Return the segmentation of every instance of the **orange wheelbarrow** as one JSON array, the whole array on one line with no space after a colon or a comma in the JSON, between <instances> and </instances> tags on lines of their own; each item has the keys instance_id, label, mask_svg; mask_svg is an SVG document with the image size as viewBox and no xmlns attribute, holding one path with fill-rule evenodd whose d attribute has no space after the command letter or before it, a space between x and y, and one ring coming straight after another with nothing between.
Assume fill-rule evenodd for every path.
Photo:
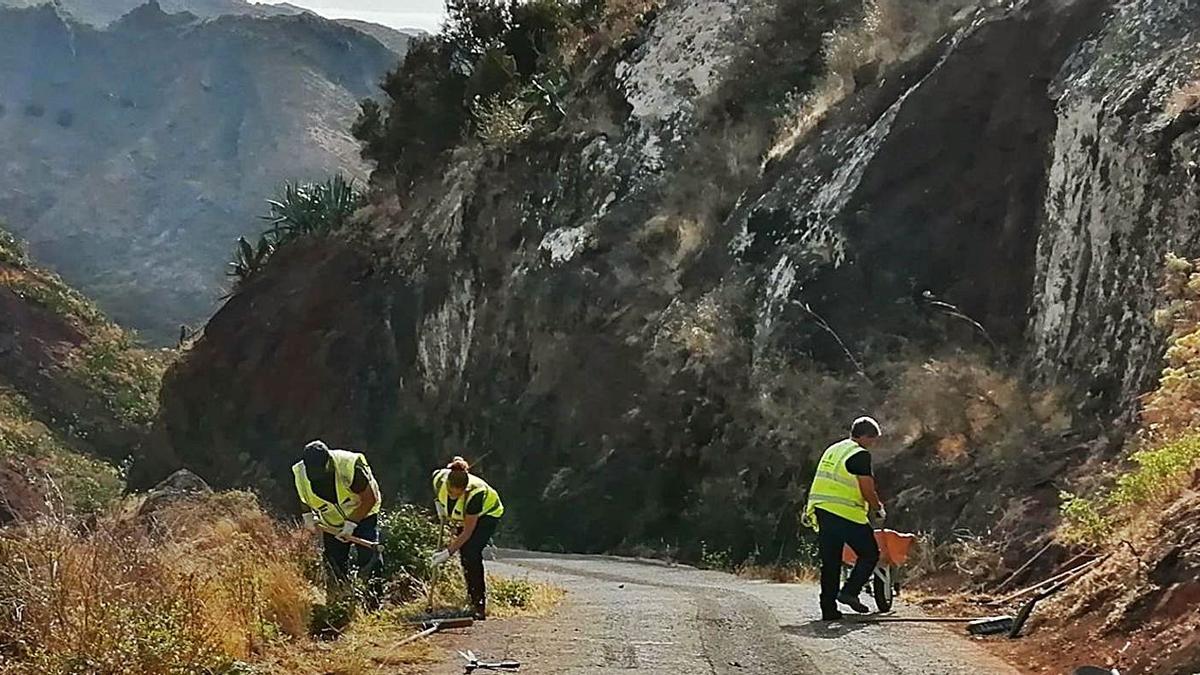
<instances>
[{"instance_id":1,"label":"orange wheelbarrow","mask_svg":"<svg viewBox=\"0 0 1200 675\"><path fill-rule=\"evenodd\" d=\"M888 529L877 529L874 533L880 552L880 559L873 573L871 584L872 594L879 612L887 612L891 610L894 598L899 591L898 568L906 562L910 550L917 538L915 534L903 533ZM843 582L857 560L857 556L848 545L843 548Z\"/></svg>"}]
</instances>

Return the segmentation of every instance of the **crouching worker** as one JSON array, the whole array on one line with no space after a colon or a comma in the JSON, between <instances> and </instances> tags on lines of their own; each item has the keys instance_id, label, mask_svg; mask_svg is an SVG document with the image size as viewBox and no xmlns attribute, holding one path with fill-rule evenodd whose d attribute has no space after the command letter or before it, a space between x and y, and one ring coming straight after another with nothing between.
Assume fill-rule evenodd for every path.
<instances>
[{"instance_id":1,"label":"crouching worker","mask_svg":"<svg viewBox=\"0 0 1200 675\"><path fill-rule=\"evenodd\" d=\"M302 459L292 466L297 494L307 511L304 517L306 527L323 532L324 562L334 588L344 588L349 578L351 550L355 550L355 562L360 578L367 580L372 602L378 602L381 597L382 571L382 556L376 548L352 544L348 538L353 537L369 542L379 542L378 516L382 502L378 485L363 454L344 450L332 450L323 441L315 440L305 446Z\"/></svg>"},{"instance_id":2,"label":"crouching worker","mask_svg":"<svg viewBox=\"0 0 1200 675\"><path fill-rule=\"evenodd\" d=\"M497 529L504 510L499 493L482 479L470 473L469 464L461 457L455 457L446 468L433 472L433 487L439 515L457 528L458 533L447 549L435 553L432 558L433 565L443 565L455 552L459 553L469 596L475 618L481 620L486 619L486 584L482 553Z\"/></svg>"}]
</instances>

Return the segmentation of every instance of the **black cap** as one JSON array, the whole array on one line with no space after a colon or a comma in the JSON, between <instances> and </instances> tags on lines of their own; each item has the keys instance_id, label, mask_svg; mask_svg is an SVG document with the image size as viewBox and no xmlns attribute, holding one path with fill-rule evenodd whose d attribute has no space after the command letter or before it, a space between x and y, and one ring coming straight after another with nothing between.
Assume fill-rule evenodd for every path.
<instances>
[{"instance_id":1,"label":"black cap","mask_svg":"<svg viewBox=\"0 0 1200 675\"><path fill-rule=\"evenodd\" d=\"M304 447L303 456L306 472L310 474L321 473L325 471L330 457L329 452L329 448L322 440L315 440L310 442Z\"/></svg>"}]
</instances>

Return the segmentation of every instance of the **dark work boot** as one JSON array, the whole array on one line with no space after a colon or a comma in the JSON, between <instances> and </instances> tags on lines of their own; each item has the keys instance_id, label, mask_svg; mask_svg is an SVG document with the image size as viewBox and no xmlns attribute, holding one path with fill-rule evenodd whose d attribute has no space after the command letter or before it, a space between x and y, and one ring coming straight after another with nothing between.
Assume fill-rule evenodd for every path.
<instances>
[{"instance_id":1,"label":"dark work boot","mask_svg":"<svg viewBox=\"0 0 1200 675\"><path fill-rule=\"evenodd\" d=\"M836 621L841 620L845 617L842 613L836 609L823 609L821 620L824 621Z\"/></svg>"},{"instance_id":2,"label":"dark work boot","mask_svg":"<svg viewBox=\"0 0 1200 675\"><path fill-rule=\"evenodd\" d=\"M473 618L478 621L483 621L487 619L486 608L486 600L475 601L474 605Z\"/></svg>"},{"instance_id":3,"label":"dark work boot","mask_svg":"<svg viewBox=\"0 0 1200 675\"><path fill-rule=\"evenodd\" d=\"M844 590L837 595L837 601L854 609L856 612L866 614L871 612L868 606L864 604L858 596L847 592Z\"/></svg>"}]
</instances>

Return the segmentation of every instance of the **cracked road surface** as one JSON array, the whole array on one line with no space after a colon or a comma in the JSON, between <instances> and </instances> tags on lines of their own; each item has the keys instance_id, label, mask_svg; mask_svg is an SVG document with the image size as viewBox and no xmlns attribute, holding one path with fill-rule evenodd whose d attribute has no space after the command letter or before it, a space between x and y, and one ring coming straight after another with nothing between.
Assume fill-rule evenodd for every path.
<instances>
[{"instance_id":1,"label":"cracked road surface","mask_svg":"<svg viewBox=\"0 0 1200 675\"><path fill-rule=\"evenodd\" d=\"M466 634L450 638L452 649L470 649L485 659L513 658L523 662L522 673L599 675L631 672L762 675L955 675L959 674L1016 675L1020 672L959 634L936 624L819 622L815 585L752 581L717 572L619 558L501 551L488 570L505 576L549 581L569 591L562 605L548 617L478 623ZM429 671L435 675L463 673L462 663L448 662ZM899 600L897 614L919 614Z\"/></svg>"}]
</instances>

